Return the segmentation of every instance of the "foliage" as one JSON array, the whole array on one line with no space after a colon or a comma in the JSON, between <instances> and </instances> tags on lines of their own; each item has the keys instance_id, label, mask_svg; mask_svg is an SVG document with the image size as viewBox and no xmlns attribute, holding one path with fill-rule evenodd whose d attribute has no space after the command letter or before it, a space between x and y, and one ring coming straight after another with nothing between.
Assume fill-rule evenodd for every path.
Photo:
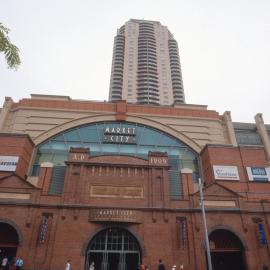
<instances>
[{"instance_id":1,"label":"foliage","mask_svg":"<svg viewBox=\"0 0 270 270\"><path fill-rule=\"evenodd\" d=\"M19 54L19 50L18 47L11 43L9 37L8 38L9 29L5 27L1 22L0 25L0 53L3 53L7 62L9 68L16 69L17 69L21 62Z\"/></svg>"}]
</instances>

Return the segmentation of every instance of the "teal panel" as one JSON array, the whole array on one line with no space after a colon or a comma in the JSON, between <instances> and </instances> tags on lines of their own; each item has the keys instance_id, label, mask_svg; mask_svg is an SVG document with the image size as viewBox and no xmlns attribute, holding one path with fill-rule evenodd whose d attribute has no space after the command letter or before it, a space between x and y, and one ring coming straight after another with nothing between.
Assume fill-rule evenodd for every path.
<instances>
[{"instance_id":1,"label":"teal panel","mask_svg":"<svg viewBox=\"0 0 270 270\"><path fill-rule=\"evenodd\" d=\"M63 134L65 141L70 142L80 142L81 140L81 139L77 130L77 129L73 130L72 130Z\"/></svg>"},{"instance_id":2,"label":"teal panel","mask_svg":"<svg viewBox=\"0 0 270 270\"><path fill-rule=\"evenodd\" d=\"M183 195L182 188L182 182L180 176L181 175L179 171L177 171L169 170L169 181L170 195L171 199L176 200L181 200Z\"/></svg>"},{"instance_id":3,"label":"teal panel","mask_svg":"<svg viewBox=\"0 0 270 270\"><path fill-rule=\"evenodd\" d=\"M49 188L48 194L51 195L61 195L63 191L64 181L65 176L66 166L55 166L53 169L52 179Z\"/></svg>"}]
</instances>

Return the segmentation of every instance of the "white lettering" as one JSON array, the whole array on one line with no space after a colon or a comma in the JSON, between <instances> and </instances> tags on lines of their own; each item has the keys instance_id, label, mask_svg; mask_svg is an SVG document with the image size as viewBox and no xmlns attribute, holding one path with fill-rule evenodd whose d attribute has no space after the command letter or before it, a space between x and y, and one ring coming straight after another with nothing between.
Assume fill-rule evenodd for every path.
<instances>
[{"instance_id":1,"label":"white lettering","mask_svg":"<svg viewBox=\"0 0 270 270\"><path fill-rule=\"evenodd\" d=\"M107 133L112 134L123 134L121 135L129 134L136 135L136 128L116 127L105 127L104 132L105 135Z\"/></svg>"},{"instance_id":2,"label":"white lettering","mask_svg":"<svg viewBox=\"0 0 270 270\"><path fill-rule=\"evenodd\" d=\"M159 164L167 164L167 159L165 158L150 157L150 163Z\"/></svg>"}]
</instances>

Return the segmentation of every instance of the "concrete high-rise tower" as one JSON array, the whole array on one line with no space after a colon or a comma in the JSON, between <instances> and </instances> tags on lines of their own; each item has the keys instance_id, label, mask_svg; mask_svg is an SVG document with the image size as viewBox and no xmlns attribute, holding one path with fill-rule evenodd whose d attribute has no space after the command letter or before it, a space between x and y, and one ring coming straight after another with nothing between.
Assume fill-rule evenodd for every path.
<instances>
[{"instance_id":1,"label":"concrete high-rise tower","mask_svg":"<svg viewBox=\"0 0 270 270\"><path fill-rule=\"evenodd\" d=\"M165 105L180 104L185 103L183 84L177 42L167 28L156 21L139 20L131 19L122 26L117 32L114 43L109 99L111 101L123 99L130 103Z\"/></svg>"}]
</instances>

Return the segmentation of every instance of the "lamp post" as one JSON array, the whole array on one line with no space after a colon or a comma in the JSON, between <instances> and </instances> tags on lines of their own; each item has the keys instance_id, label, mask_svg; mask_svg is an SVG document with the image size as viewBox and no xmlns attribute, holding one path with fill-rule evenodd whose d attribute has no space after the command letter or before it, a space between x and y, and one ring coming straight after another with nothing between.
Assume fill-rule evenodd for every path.
<instances>
[{"instance_id":1,"label":"lamp post","mask_svg":"<svg viewBox=\"0 0 270 270\"><path fill-rule=\"evenodd\" d=\"M212 265L210 249L209 242L207 227L205 211L204 202L202 187L201 177L200 179L199 177L199 184L200 198L200 202L202 214L204 230L205 241L206 247L207 259L208 265L208 269L211 270L212 270Z\"/></svg>"}]
</instances>

